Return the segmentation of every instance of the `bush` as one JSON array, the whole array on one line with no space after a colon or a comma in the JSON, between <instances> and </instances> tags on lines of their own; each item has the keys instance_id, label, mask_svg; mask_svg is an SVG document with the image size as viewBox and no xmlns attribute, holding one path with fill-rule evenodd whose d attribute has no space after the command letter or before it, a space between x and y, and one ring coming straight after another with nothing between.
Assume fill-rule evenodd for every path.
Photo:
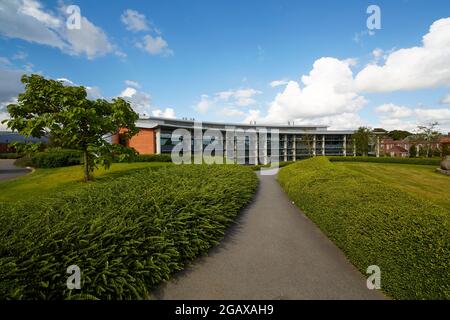
<instances>
[{"instance_id":1,"label":"bush","mask_svg":"<svg viewBox=\"0 0 450 320\"><path fill-rule=\"evenodd\" d=\"M21 156L17 153L0 153L0 159L17 159Z\"/></svg>"},{"instance_id":2,"label":"bush","mask_svg":"<svg viewBox=\"0 0 450 320\"><path fill-rule=\"evenodd\" d=\"M131 162L172 162L171 155L169 154L159 154L145 155L139 154L134 156L129 160L127 161Z\"/></svg>"},{"instance_id":3,"label":"bush","mask_svg":"<svg viewBox=\"0 0 450 320\"><path fill-rule=\"evenodd\" d=\"M336 156L334 157L332 156L327 158L332 162L338 162L336 161L342 162L346 161L347 162L364 162L387 163L399 163L404 164L425 165L434 165L439 166L441 160L436 158L407 158L385 157L348 157Z\"/></svg>"},{"instance_id":4,"label":"bush","mask_svg":"<svg viewBox=\"0 0 450 320\"><path fill-rule=\"evenodd\" d=\"M261 164L259 165L254 165L253 164L252 169L256 171L261 169L262 168L270 168L271 165L270 164L266 164L266 165ZM278 163L278 167L281 168L291 164L295 162L293 161L283 161Z\"/></svg>"},{"instance_id":5,"label":"bush","mask_svg":"<svg viewBox=\"0 0 450 320\"><path fill-rule=\"evenodd\" d=\"M32 166L38 168L52 168L69 166L74 165L80 165L82 162L82 155L81 151L77 150L61 149L51 149L44 152L40 152L33 154L31 158Z\"/></svg>"},{"instance_id":6,"label":"bush","mask_svg":"<svg viewBox=\"0 0 450 320\"><path fill-rule=\"evenodd\" d=\"M58 194L53 198L19 202L12 204L0 203L0 271L0 299L67 299L88 298L111 299L137 299L148 298L150 290L169 278L173 272L181 270L187 262L205 253L222 238L226 230L242 207L250 201L257 187L257 178L250 168L234 165L217 166L182 165L160 167L156 169L144 169L129 175L90 184L69 194ZM66 286L67 277L66 270L69 265L77 265L81 268L82 279L81 290L68 290Z\"/></svg>"},{"instance_id":7,"label":"bush","mask_svg":"<svg viewBox=\"0 0 450 320\"><path fill-rule=\"evenodd\" d=\"M325 158L316 158L295 163L279 171L279 182L292 200L341 248L353 264L365 275L367 266L377 265L381 268L382 276L381 282L382 288L386 293L397 299L450 299L450 274L447 269L450 259L450 240L449 236L450 226L449 212L444 208L360 173L343 167L333 165Z\"/></svg>"}]
</instances>

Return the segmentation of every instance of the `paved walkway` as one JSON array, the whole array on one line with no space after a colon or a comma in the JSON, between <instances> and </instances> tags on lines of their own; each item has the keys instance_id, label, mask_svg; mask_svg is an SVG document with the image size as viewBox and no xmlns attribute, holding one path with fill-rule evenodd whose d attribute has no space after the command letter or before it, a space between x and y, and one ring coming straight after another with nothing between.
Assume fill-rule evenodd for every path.
<instances>
[{"instance_id":1,"label":"paved walkway","mask_svg":"<svg viewBox=\"0 0 450 320\"><path fill-rule=\"evenodd\" d=\"M385 297L379 292L366 289L365 277L347 260L343 254L288 198L277 182L275 176L260 176L260 185L253 203L241 213L235 225L229 229L225 238L217 247L213 248L208 256L198 259L189 267L153 293L154 298L165 299L381 299Z\"/></svg>"},{"instance_id":2,"label":"paved walkway","mask_svg":"<svg viewBox=\"0 0 450 320\"><path fill-rule=\"evenodd\" d=\"M10 179L24 175L30 172L30 170L23 168L21 168L14 166L14 159L0 159L0 181Z\"/></svg>"}]
</instances>

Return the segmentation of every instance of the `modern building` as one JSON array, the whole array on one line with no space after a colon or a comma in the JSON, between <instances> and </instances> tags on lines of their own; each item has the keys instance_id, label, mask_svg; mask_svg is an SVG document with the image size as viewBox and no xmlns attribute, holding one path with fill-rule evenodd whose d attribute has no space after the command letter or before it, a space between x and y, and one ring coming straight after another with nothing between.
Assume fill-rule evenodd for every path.
<instances>
[{"instance_id":1,"label":"modern building","mask_svg":"<svg viewBox=\"0 0 450 320\"><path fill-rule=\"evenodd\" d=\"M327 126L270 125L247 124L207 122L201 122L201 128L203 135L201 144L205 147L215 139L208 136L207 130L211 129L222 133L223 154L231 155L233 159L238 160L239 151L245 151L245 159L241 159L248 163L252 156L259 159L258 163L267 162L267 157L271 156L271 144L276 135L270 132L278 131L278 154L272 154L281 161L290 161L312 156L355 156L355 150L351 136L354 132L350 130L328 130ZM172 142L172 135L175 129L184 129L191 133L191 145L194 146L194 129L200 125L193 120L184 120L152 117L147 119L141 119L137 121L138 133L127 141L121 138L121 133L114 134L110 142L123 144L134 149L141 154L153 154L170 153L177 142ZM236 132L244 132L245 136L241 144ZM267 139L263 144L259 138L267 130ZM256 150L249 147L255 134ZM379 148L375 148L379 156Z\"/></svg>"}]
</instances>

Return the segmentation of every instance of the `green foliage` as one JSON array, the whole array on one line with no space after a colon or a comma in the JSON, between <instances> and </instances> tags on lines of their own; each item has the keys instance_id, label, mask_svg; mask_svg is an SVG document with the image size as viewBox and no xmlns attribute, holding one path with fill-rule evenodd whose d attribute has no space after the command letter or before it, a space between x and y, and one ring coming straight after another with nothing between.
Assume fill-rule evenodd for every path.
<instances>
[{"instance_id":1,"label":"green foliage","mask_svg":"<svg viewBox=\"0 0 450 320\"><path fill-rule=\"evenodd\" d=\"M369 145L371 137L371 129L366 127L359 127L357 131L352 135L352 141L353 141L356 148L356 151L357 155L367 156L369 151Z\"/></svg>"},{"instance_id":2,"label":"green foliage","mask_svg":"<svg viewBox=\"0 0 450 320\"><path fill-rule=\"evenodd\" d=\"M143 169L132 174L87 185L70 194L56 194L53 198L18 202L11 204L0 204L0 271L0 299L148 299L150 290L169 278L173 272L181 270L185 264L200 255L204 254L223 237L226 229L232 222L242 207L250 201L257 187L257 178L250 168L234 165L183 165L160 167L156 169ZM82 279L81 290L68 290L66 286L66 268L74 264L81 268Z\"/></svg>"},{"instance_id":3,"label":"green foliage","mask_svg":"<svg viewBox=\"0 0 450 320\"><path fill-rule=\"evenodd\" d=\"M436 158L412 158L390 157L355 157L329 156L328 159L332 162L363 162L386 163L398 163L405 164L426 165L435 165L439 166L441 160Z\"/></svg>"},{"instance_id":4,"label":"green foliage","mask_svg":"<svg viewBox=\"0 0 450 320\"><path fill-rule=\"evenodd\" d=\"M138 154L125 161L134 162L172 162L171 155L169 154L158 154L146 155Z\"/></svg>"},{"instance_id":5,"label":"green foliage","mask_svg":"<svg viewBox=\"0 0 450 320\"><path fill-rule=\"evenodd\" d=\"M441 144L442 152L442 157L444 157L450 155L450 142L446 142Z\"/></svg>"},{"instance_id":6,"label":"green foliage","mask_svg":"<svg viewBox=\"0 0 450 320\"><path fill-rule=\"evenodd\" d=\"M409 150L409 156L410 158L414 158L417 157L417 146L415 144L411 144Z\"/></svg>"},{"instance_id":7,"label":"green foliage","mask_svg":"<svg viewBox=\"0 0 450 320\"><path fill-rule=\"evenodd\" d=\"M33 167L38 168L52 168L68 166L75 165L80 165L82 162L82 152L78 150L59 149L61 150L49 150L44 152L40 152L36 153L31 156L31 163Z\"/></svg>"},{"instance_id":8,"label":"green foliage","mask_svg":"<svg viewBox=\"0 0 450 320\"><path fill-rule=\"evenodd\" d=\"M270 164L266 164L266 165L261 164L259 165L253 165L251 168L256 171L261 169L262 168L270 168L271 165ZM278 167L281 168L291 164L295 162L293 161L283 161L278 163Z\"/></svg>"},{"instance_id":9,"label":"green foliage","mask_svg":"<svg viewBox=\"0 0 450 320\"><path fill-rule=\"evenodd\" d=\"M407 137L412 135L413 134L407 131L401 130L393 130L388 132L387 136L394 140L402 140L406 138Z\"/></svg>"},{"instance_id":10,"label":"green foliage","mask_svg":"<svg viewBox=\"0 0 450 320\"><path fill-rule=\"evenodd\" d=\"M121 98L115 98L110 102L103 99L88 100L85 87L66 86L60 81L50 80L36 74L22 76L22 82L25 86L25 92L18 95L18 104L11 104L6 107L11 118L4 121L9 128L17 131L24 136L38 138L50 135L52 144L64 148L81 150L84 154L84 167L85 180L89 179L94 166L100 165L108 168L115 154L126 154L131 150L123 148L119 145L111 145L104 139L105 135L113 134L120 128L128 129L125 134L128 138L137 133L135 122L139 117L132 109L129 103Z\"/></svg>"},{"instance_id":11,"label":"green foliage","mask_svg":"<svg viewBox=\"0 0 450 320\"><path fill-rule=\"evenodd\" d=\"M280 183L291 199L322 229L324 233L340 247L355 266L364 274L367 267L374 264L380 266L382 273L381 285L384 291L396 299L450 299L450 276L448 269L450 258L449 245L450 219L448 210L442 207L363 174L329 162L326 158L320 157L299 162L282 169L279 174Z\"/></svg>"},{"instance_id":12,"label":"green foliage","mask_svg":"<svg viewBox=\"0 0 450 320\"><path fill-rule=\"evenodd\" d=\"M21 157L22 156L18 153L14 152L12 153L0 153L0 159L17 159Z\"/></svg>"}]
</instances>

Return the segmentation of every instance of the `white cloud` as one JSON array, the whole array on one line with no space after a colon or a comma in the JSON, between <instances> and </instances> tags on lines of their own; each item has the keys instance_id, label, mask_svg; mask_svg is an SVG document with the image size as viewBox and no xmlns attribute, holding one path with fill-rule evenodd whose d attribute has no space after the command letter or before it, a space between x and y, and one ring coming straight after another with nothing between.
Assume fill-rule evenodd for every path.
<instances>
[{"instance_id":1,"label":"white cloud","mask_svg":"<svg viewBox=\"0 0 450 320\"><path fill-rule=\"evenodd\" d=\"M152 115L156 117L171 118L176 118L174 109L170 108L165 108L164 110L158 109L152 111Z\"/></svg>"},{"instance_id":2,"label":"white cloud","mask_svg":"<svg viewBox=\"0 0 450 320\"><path fill-rule=\"evenodd\" d=\"M221 109L220 109L218 113L223 116L228 117L233 117L244 116L245 114L244 112L238 109L231 107L225 107Z\"/></svg>"},{"instance_id":3,"label":"white cloud","mask_svg":"<svg viewBox=\"0 0 450 320\"><path fill-rule=\"evenodd\" d=\"M251 88L243 88L245 89L230 90L218 92L211 97L205 94L202 95L200 101L196 104L195 109L198 112L203 114L208 112L210 109L214 109L215 112L222 116L228 116L232 117L237 116L243 116L245 113L237 109L240 107L247 107L252 105L256 103L255 96L261 94L262 92L258 90Z\"/></svg>"},{"instance_id":4,"label":"white cloud","mask_svg":"<svg viewBox=\"0 0 450 320\"><path fill-rule=\"evenodd\" d=\"M390 103L386 104L384 104L379 106L375 108L375 111L379 113L389 113L390 116L396 118L402 118L409 117L413 115L413 111L409 108L404 106L400 106Z\"/></svg>"},{"instance_id":5,"label":"white cloud","mask_svg":"<svg viewBox=\"0 0 450 320\"><path fill-rule=\"evenodd\" d=\"M9 59L5 57L1 57L0 55L0 65L10 65L11 63Z\"/></svg>"},{"instance_id":6,"label":"white cloud","mask_svg":"<svg viewBox=\"0 0 450 320\"><path fill-rule=\"evenodd\" d=\"M125 85L138 89L141 87L139 83L137 81L129 80L125 80Z\"/></svg>"},{"instance_id":7,"label":"white cloud","mask_svg":"<svg viewBox=\"0 0 450 320\"><path fill-rule=\"evenodd\" d=\"M382 127L389 130L396 129L413 130L419 125L425 125L434 122L438 122L442 130L450 130L450 108L413 108L395 105L391 103L379 106L374 110L382 115L378 126Z\"/></svg>"},{"instance_id":8,"label":"white cloud","mask_svg":"<svg viewBox=\"0 0 450 320\"><path fill-rule=\"evenodd\" d=\"M27 58L28 56L28 54L22 51L18 51L17 53L13 55L12 59L15 60L23 60Z\"/></svg>"},{"instance_id":9,"label":"white cloud","mask_svg":"<svg viewBox=\"0 0 450 320\"><path fill-rule=\"evenodd\" d=\"M149 27L147 23L145 15L142 14L137 11L129 9L126 9L121 16L121 20L125 25L127 30L134 31L144 31L149 30Z\"/></svg>"},{"instance_id":10,"label":"white cloud","mask_svg":"<svg viewBox=\"0 0 450 320\"><path fill-rule=\"evenodd\" d=\"M211 101L208 95L203 94L201 97L200 101L196 104L195 109L198 112L203 114L207 112L213 104L213 101Z\"/></svg>"},{"instance_id":11,"label":"white cloud","mask_svg":"<svg viewBox=\"0 0 450 320\"><path fill-rule=\"evenodd\" d=\"M16 69L11 69L0 69L0 103L4 102L9 101L17 97L19 93L23 91L23 85L21 82L21 78L25 71Z\"/></svg>"},{"instance_id":12,"label":"white cloud","mask_svg":"<svg viewBox=\"0 0 450 320\"><path fill-rule=\"evenodd\" d=\"M316 119L322 117L329 117L341 114L350 114L354 113L367 103L365 98L357 94L354 87L353 74L349 66L348 61L342 61L334 58L327 57L318 59L314 62L313 67L309 74L301 76L301 82L291 81L287 84L283 92L277 94L270 106L267 115L258 119L252 119L260 122L283 123L294 120Z\"/></svg>"},{"instance_id":13,"label":"white cloud","mask_svg":"<svg viewBox=\"0 0 450 320\"><path fill-rule=\"evenodd\" d=\"M290 81L282 79L284 80L277 80L271 81L269 85L273 88L280 86L284 86L288 84L288 82Z\"/></svg>"},{"instance_id":14,"label":"white cloud","mask_svg":"<svg viewBox=\"0 0 450 320\"><path fill-rule=\"evenodd\" d=\"M65 19L65 6L61 3L56 13L45 9L43 5L37 0L11 0L0 2L0 34L10 38L18 38L27 41L50 46L61 50L66 53L73 55L85 55L90 59L107 54L115 49L102 29L96 26L85 17L81 17L81 28L70 30L66 28Z\"/></svg>"},{"instance_id":15,"label":"white cloud","mask_svg":"<svg viewBox=\"0 0 450 320\"><path fill-rule=\"evenodd\" d=\"M150 95L144 92L138 91L136 89L131 87L127 87L120 93L120 97L124 98L126 100L130 103L136 113L137 112L140 116L146 117L151 114L151 99Z\"/></svg>"},{"instance_id":16,"label":"white cloud","mask_svg":"<svg viewBox=\"0 0 450 320\"><path fill-rule=\"evenodd\" d=\"M396 50L388 54L383 65L370 64L358 73L355 79L359 91L370 92L385 92L403 90L410 90L439 87L444 86L450 86L450 69L449 65L450 57L450 18L445 18L436 21L432 24L429 31L422 39L422 46L419 46Z\"/></svg>"},{"instance_id":17,"label":"white cloud","mask_svg":"<svg viewBox=\"0 0 450 320\"><path fill-rule=\"evenodd\" d=\"M444 104L450 104L450 94L448 94L442 98L441 103Z\"/></svg>"},{"instance_id":18,"label":"white cloud","mask_svg":"<svg viewBox=\"0 0 450 320\"><path fill-rule=\"evenodd\" d=\"M145 35L142 40L142 42L140 42L136 43L136 46L152 55L156 55L169 56L173 55L173 51L168 47L168 43L160 36L156 36L154 37L150 35Z\"/></svg>"}]
</instances>

